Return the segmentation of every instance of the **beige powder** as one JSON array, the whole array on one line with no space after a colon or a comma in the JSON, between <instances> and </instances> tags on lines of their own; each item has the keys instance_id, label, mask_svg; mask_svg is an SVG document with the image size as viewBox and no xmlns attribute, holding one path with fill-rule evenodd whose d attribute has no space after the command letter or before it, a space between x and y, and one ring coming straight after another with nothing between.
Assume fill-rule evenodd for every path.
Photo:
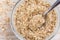
<instances>
[{"instance_id":1,"label":"beige powder","mask_svg":"<svg viewBox=\"0 0 60 40\"><path fill-rule=\"evenodd\" d=\"M50 36L53 32L55 27L56 21L56 14L54 10L52 10L49 14L48 13L46 18L45 20L43 15L46 10L48 10L49 6L50 7L49 3L42 0L25 0L25 2L18 6L14 15L15 23L16 28L18 32L18 33L22 34L25 39L28 40L45 40L46 38L46 37ZM41 26L45 21L46 20L45 26L44 24L41 28Z\"/></svg>"}]
</instances>

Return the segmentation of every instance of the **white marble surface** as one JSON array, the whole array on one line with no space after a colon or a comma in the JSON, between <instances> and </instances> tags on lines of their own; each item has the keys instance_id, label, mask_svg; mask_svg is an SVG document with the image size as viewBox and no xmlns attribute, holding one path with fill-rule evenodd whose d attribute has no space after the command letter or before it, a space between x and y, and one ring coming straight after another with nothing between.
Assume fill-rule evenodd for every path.
<instances>
[{"instance_id":1,"label":"white marble surface","mask_svg":"<svg viewBox=\"0 0 60 40\"><path fill-rule=\"evenodd\" d=\"M13 33L10 27L10 25L9 25L9 16L8 16L10 13L14 5L18 0L8 0L8 2L6 2L6 0L0 0L0 40L19 40ZM51 40L60 40L60 28L56 35ZM60 10L60 6L59 6L59 10ZM8 11L5 11L5 10L8 10ZM54 0L52 0L54 2ZM7 3L9 3L7 4ZM9 5L8 5L9 4ZM11 4L11 5L10 5ZM5 7L5 8L4 8Z\"/></svg>"}]
</instances>

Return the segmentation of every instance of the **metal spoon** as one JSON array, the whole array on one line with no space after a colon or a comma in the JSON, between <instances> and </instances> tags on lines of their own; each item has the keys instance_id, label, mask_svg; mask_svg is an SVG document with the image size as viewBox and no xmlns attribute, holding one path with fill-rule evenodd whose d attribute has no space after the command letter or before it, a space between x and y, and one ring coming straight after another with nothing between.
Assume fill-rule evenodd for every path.
<instances>
[{"instance_id":1,"label":"metal spoon","mask_svg":"<svg viewBox=\"0 0 60 40\"><path fill-rule=\"evenodd\" d=\"M53 9L58 5L60 4L60 0L57 0L46 12L44 14L45 21L41 26L45 25L46 21L46 15Z\"/></svg>"},{"instance_id":2,"label":"metal spoon","mask_svg":"<svg viewBox=\"0 0 60 40\"><path fill-rule=\"evenodd\" d=\"M58 5L60 4L60 0L57 0L48 10L43 14L46 15L53 9Z\"/></svg>"}]
</instances>

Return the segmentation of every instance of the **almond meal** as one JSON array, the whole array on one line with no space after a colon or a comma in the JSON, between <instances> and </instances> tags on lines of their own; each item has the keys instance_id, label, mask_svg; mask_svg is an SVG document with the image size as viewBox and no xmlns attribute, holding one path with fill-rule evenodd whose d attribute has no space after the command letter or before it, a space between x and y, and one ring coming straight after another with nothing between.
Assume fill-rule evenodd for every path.
<instances>
[{"instance_id":1,"label":"almond meal","mask_svg":"<svg viewBox=\"0 0 60 40\"><path fill-rule=\"evenodd\" d=\"M47 16L45 20L43 15L46 10L48 10L48 9L50 6L49 2L48 2L41 0L24 0L24 2L17 7L15 12L14 15L14 21L15 25L14 23L16 29L20 35L21 34L26 40L44 40L53 33L56 23L56 14L54 10L53 10L47 14ZM42 24L46 21L46 22L43 26ZM42 25L42 26L41 27L41 25Z\"/></svg>"}]
</instances>

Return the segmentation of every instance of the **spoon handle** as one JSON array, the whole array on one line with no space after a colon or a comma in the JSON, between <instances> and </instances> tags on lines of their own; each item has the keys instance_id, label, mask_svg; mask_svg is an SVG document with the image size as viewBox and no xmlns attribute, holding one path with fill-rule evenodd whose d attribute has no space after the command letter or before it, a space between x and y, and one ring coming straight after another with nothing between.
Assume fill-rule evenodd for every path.
<instances>
[{"instance_id":1,"label":"spoon handle","mask_svg":"<svg viewBox=\"0 0 60 40\"><path fill-rule=\"evenodd\" d=\"M49 10L45 12L44 15L48 15L46 14L48 13L58 5L60 4L60 0L58 0L48 9Z\"/></svg>"},{"instance_id":2,"label":"spoon handle","mask_svg":"<svg viewBox=\"0 0 60 40\"><path fill-rule=\"evenodd\" d=\"M14 6L13 9L14 11L15 6L22 0L18 0Z\"/></svg>"}]
</instances>

